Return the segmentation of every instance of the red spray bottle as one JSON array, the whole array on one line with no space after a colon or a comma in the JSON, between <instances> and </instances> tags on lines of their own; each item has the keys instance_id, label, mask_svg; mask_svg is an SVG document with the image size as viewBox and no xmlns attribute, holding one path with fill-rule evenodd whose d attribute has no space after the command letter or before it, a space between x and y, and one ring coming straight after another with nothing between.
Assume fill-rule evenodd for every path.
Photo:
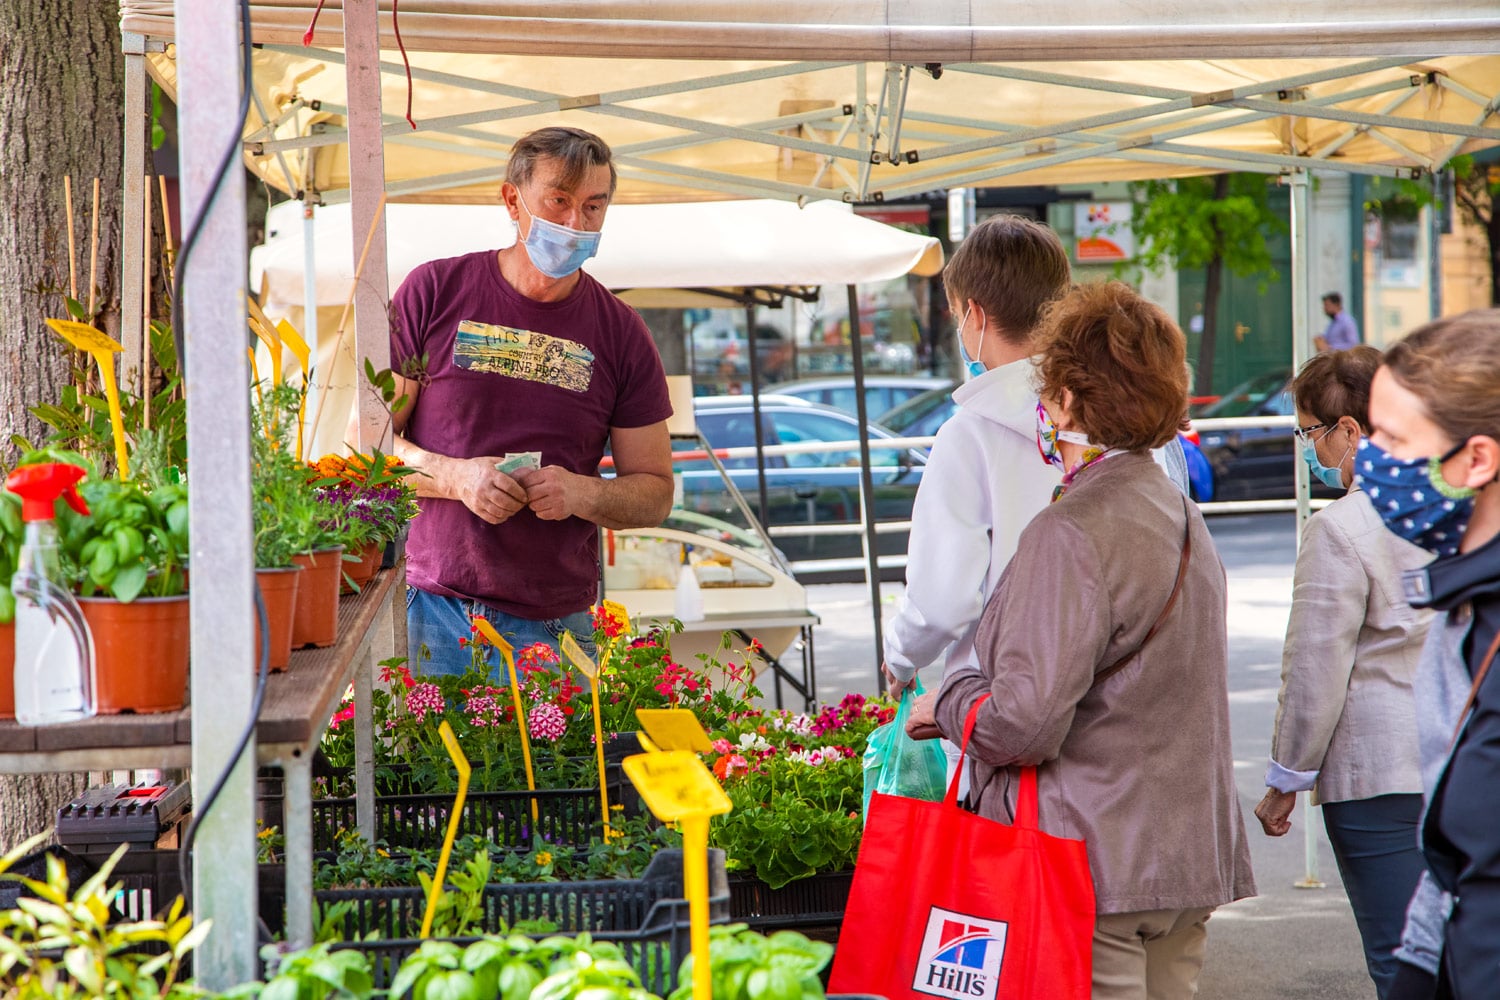
<instances>
[{"instance_id":1,"label":"red spray bottle","mask_svg":"<svg viewBox=\"0 0 1500 1000\"><path fill-rule=\"evenodd\" d=\"M90 512L75 487L86 471L79 467L60 463L44 463L17 468L6 480L6 488L22 498L25 533L11 587L16 601L15 624L16 653L14 679L17 722L31 726L84 719L95 715L94 646L89 628L62 575L55 519L55 501L61 496L74 510L86 515Z\"/></svg>"}]
</instances>

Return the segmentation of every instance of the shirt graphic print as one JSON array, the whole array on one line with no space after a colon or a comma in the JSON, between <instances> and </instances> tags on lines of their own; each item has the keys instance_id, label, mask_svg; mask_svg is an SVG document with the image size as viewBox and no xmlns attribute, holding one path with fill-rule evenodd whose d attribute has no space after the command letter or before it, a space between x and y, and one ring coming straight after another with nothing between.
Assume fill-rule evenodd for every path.
<instances>
[{"instance_id":1,"label":"shirt graphic print","mask_svg":"<svg viewBox=\"0 0 1500 1000\"><path fill-rule=\"evenodd\" d=\"M594 354L581 344L571 340L526 330L466 320L459 324L453 350L453 361L456 366L473 372L498 374L551 385L581 393L588 391L593 371Z\"/></svg>"}]
</instances>

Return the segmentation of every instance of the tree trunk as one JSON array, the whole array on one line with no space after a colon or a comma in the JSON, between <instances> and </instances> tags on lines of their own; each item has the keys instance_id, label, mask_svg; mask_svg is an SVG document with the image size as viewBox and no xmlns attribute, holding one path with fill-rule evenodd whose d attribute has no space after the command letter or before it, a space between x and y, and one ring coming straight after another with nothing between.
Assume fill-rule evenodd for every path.
<instances>
[{"instance_id":1,"label":"tree trunk","mask_svg":"<svg viewBox=\"0 0 1500 1000\"><path fill-rule=\"evenodd\" d=\"M1492 202L1488 217L1484 220L1488 243L1491 279L1491 306L1500 306L1500 211L1498 211Z\"/></svg>"},{"instance_id":2,"label":"tree trunk","mask_svg":"<svg viewBox=\"0 0 1500 1000\"><path fill-rule=\"evenodd\" d=\"M1215 254L1206 267L1205 288L1203 306L1203 326L1198 355L1194 394L1201 396L1211 395L1213 390L1213 371L1216 349L1217 308L1222 288L1224 263L1221 255ZM1229 174L1220 173L1214 177L1213 199L1218 202L1227 198L1229 191ZM1213 243L1216 247L1220 241L1217 223L1213 222Z\"/></svg>"},{"instance_id":3,"label":"tree trunk","mask_svg":"<svg viewBox=\"0 0 1500 1000\"><path fill-rule=\"evenodd\" d=\"M43 319L66 316L62 296L70 290L67 216L64 205L64 175L71 175L78 298L88 305L93 179L100 178L99 245L94 281L96 311L106 332L118 333L118 265L123 139L123 62L116 0L12 0L0 5L0 357L0 411L6 418L0 440L0 465L18 456L11 439L14 433L39 441L43 428L27 409L41 401L53 401L70 374L70 359ZM52 824L56 808L73 798L83 788L83 775L0 780L0 847L7 847Z\"/></svg>"}]
</instances>

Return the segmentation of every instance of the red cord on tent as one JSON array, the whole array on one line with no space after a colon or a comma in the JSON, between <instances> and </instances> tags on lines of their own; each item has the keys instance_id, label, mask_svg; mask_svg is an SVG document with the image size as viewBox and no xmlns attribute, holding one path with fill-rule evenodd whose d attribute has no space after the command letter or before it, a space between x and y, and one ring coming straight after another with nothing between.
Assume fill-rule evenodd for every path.
<instances>
[{"instance_id":1,"label":"red cord on tent","mask_svg":"<svg viewBox=\"0 0 1500 1000\"><path fill-rule=\"evenodd\" d=\"M311 45L317 21L326 0L319 0L318 4L314 11L310 22L303 36L302 42L305 48Z\"/></svg>"},{"instance_id":2,"label":"red cord on tent","mask_svg":"<svg viewBox=\"0 0 1500 1000\"><path fill-rule=\"evenodd\" d=\"M403 61L408 87L407 105L405 119L414 131L417 127L412 117L413 89L411 67L400 33L397 8L400 0L392 0L392 19L393 29Z\"/></svg>"},{"instance_id":3,"label":"red cord on tent","mask_svg":"<svg viewBox=\"0 0 1500 1000\"><path fill-rule=\"evenodd\" d=\"M392 0L392 21L395 37L403 60L408 88L408 94L405 118L409 125L415 130L417 126L412 118L413 86L410 63L399 29L398 8L399 0ZM310 46L313 39L317 20L327 0L319 0L302 40L304 47Z\"/></svg>"}]
</instances>

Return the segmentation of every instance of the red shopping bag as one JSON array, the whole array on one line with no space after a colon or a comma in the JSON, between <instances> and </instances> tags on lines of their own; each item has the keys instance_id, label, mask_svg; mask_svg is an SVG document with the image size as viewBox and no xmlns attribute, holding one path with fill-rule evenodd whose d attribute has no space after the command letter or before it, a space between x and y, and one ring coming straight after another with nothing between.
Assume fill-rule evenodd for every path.
<instances>
[{"instance_id":1,"label":"red shopping bag","mask_svg":"<svg viewBox=\"0 0 1500 1000\"><path fill-rule=\"evenodd\" d=\"M1050 836L1037 829L1036 769L1022 769L1015 823L1009 826L973 814L957 806L957 773L942 803L874 794L832 968L830 992L878 994L896 1000L936 997L975 1000L1088 1000L1091 990L1091 946L1095 920L1095 899L1084 842ZM964 735L965 749L982 699L969 712Z\"/></svg>"}]
</instances>

